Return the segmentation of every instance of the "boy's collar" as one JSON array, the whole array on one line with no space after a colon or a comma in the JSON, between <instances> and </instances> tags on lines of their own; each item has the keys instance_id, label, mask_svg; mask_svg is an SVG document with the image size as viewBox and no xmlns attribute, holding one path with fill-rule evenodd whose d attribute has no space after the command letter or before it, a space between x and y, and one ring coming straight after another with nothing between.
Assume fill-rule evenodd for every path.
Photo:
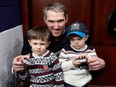
<instances>
[{"instance_id":1,"label":"boy's collar","mask_svg":"<svg viewBox=\"0 0 116 87\"><path fill-rule=\"evenodd\" d=\"M34 58L39 58L44 56L48 54L49 50L48 49L45 53L40 56L39 56L33 52L32 55Z\"/></svg>"},{"instance_id":2,"label":"boy's collar","mask_svg":"<svg viewBox=\"0 0 116 87\"><path fill-rule=\"evenodd\" d=\"M76 51L85 51L86 50L88 46L87 47L86 43L84 47L80 49L76 49L70 45L71 48Z\"/></svg>"}]
</instances>

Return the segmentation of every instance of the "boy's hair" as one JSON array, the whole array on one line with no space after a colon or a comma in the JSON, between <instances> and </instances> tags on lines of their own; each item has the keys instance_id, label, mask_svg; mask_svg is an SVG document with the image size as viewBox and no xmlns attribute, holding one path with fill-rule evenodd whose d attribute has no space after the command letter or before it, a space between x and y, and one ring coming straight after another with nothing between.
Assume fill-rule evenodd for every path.
<instances>
[{"instance_id":1,"label":"boy's hair","mask_svg":"<svg viewBox=\"0 0 116 87\"><path fill-rule=\"evenodd\" d=\"M33 27L30 31L29 29L28 35L29 37L28 38L29 40L33 39L37 39L40 40L41 38L42 41L46 40L50 41L50 32L47 27L43 26L35 26L37 27Z\"/></svg>"},{"instance_id":2,"label":"boy's hair","mask_svg":"<svg viewBox=\"0 0 116 87\"><path fill-rule=\"evenodd\" d=\"M63 12L66 19L67 12L66 14L66 9L64 5L60 3L56 2L52 3L51 3L46 6L43 10L45 18L47 18L47 11L51 10L55 12Z\"/></svg>"}]
</instances>

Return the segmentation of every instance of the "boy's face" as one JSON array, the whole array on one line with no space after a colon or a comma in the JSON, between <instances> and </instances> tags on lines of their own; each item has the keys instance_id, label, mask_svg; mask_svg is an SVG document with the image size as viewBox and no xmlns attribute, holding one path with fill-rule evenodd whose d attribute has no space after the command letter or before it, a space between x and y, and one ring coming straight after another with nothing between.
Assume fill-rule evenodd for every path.
<instances>
[{"instance_id":1,"label":"boy's face","mask_svg":"<svg viewBox=\"0 0 116 87\"><path fill-rule=\"evenodd\" d=\"M88 39L88 35L87 35L83 38L80 37L76 35L70 35L69 38L71 46L78 50L83 48L87 39Z\"/></svg>"},{"instance_id":2,"label":"boy's face","mask_svg":"<svg viewBox=\"0 0 116 87\"><path fill-rule=\"evenodd\" d=\"M33 52L39 56L40 56L46 52L48 45L49 47L50 42L46 41L48 40L42 41L41 39L37 40L39 39L33 39L29 40L29 43L32 49L32 53Z\"/></svg>"},{"instance_id":3,"label":"boy's face","mask_svg":"<svg viewBox=\"0 0 116 87\"><path fill-rule=\"evenodd\" d=\"M66 19L63 12L55 12L51 10L50 9L47 13L46 19L44 16L44 20L48 27L48 28L53 36L56 37L58 37L62 35L65 31L66 24L68 19L68 16L66 16Z\"/></svg>"}]
</instances>

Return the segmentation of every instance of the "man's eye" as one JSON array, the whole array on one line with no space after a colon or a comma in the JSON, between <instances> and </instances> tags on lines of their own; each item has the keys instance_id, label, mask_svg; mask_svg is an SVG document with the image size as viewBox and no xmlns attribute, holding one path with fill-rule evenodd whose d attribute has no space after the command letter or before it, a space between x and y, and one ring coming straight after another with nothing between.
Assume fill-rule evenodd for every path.
<instances>
[{"instance_id":1,"label":"man's eye","mask_svg":"<svg viewBox=\"0 0 116 87\"><path fill-rule=\"evenodd\" d=\"M60 20L57 22L60 23L64 21L64 19Z\"/></svg>"},{"instance_id":2,"label":"man's eye","mask_svg":"<svg viewBox=\"0 0 116 87\"><path fill-rule=\"evenodd\" d=\"M54 23L54 21L47 21L50 23Z\"/></svg>"}]
</instances>

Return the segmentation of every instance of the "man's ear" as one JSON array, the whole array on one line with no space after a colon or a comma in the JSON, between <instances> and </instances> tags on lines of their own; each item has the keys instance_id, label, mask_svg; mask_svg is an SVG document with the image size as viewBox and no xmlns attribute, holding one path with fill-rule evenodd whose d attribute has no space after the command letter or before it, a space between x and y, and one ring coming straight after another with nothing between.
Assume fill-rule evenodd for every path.
<instances>
[{"instance_id":1,"label":"man's ear","mask_svg":"<svg viewBox=\"0 0 116 87\"><path fill-rule=\"evenodd\" d=\"M68 15L66 15L66 24L68 21Z\"/></svg>"},{"instance_id":2,"label":"man's ear","mask_svg":"<svg viewBox=\"0 0 116 87\"><path fill-rule=\"evenodd\" d=\"M47 21L46 22L46 17L44 15L43 17L45 24Z\"/></svg>"}]
</instances>

